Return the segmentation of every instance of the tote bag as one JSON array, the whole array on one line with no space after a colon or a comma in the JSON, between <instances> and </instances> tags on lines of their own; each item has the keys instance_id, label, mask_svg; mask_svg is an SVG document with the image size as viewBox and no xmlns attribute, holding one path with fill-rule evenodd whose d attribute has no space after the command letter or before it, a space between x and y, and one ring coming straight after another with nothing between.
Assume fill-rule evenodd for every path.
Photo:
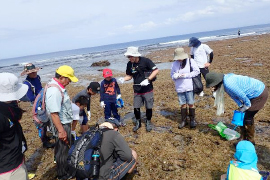
<instances>
[{"instance_id":1,"label":"tote bag","mask_svg":"<svg viewBox=\"0 0 270 180\"><path fill-rule=\"evenodd\" d=\"M201 94L199 93L203 91L203 85L202 83L200 74L194 77L192 77L193 85L193 92L196 94ZM190 68L190 72L194 71L193 70L191 66L191 63L189 58Z\"/></svg>"}]
</instances>

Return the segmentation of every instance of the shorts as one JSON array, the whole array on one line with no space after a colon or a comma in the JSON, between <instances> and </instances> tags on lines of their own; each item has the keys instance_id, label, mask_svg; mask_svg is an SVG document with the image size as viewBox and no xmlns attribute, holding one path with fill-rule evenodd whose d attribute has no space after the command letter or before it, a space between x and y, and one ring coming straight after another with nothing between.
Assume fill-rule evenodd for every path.
<instances>
[{"instance_id":1,"label":"shorts","mask_svg":"<svg viewBox=\"0 0 270 180\"><path fill-rule=\"evenodd\" d=\"M153 95L153 91L150 92L141 94L135 93L134 96L134 108L139 108L143 106L145 104L146 109L152 109L153 107L154 100Z\"/></svg>"},{"instance_id":2,"label":"shorts","mask_svg":"<svg viewBox=\"0 0 270 180\"><path fill-rule=\"evenodd\" d=\"M114 180L119 179L119 180L123 178L134 165L136 162L134 158L132 156L132 158L131 162L123 161L119 158L114 163L112 167L112 170L110 174L109 180Z\"/></svg>"},{"instance_id":3,"label":"shorts","mask_svg":"<svg viewBox=\"0 0 270 180\"><path fill-rule=\"evenodd\" d=\"M5 173L0 174L0 180L28 180L28 176L27 169L24 163L24 161L20 166L13 170Z\"/></svg>"},{"instance_id":4,"label":"shorts","mask_svg":"<svg viewBox=\"0 0 270 180\"><path fill-rule=\"evenodd\" d=\"M181 105L187 104L192 105L194 104L194 95L193 91L186 91L188 92L177 93L179 102L180 106Z\"/></svg>"},{"instance_id":5,"label":"shorts","mask_svg":"<svg viewBox=\"0 0 270 180\"><path fill-rule=\"evenodd\" d=\"M82 122L80 120L81 124L82 125L86 125L88 121L88 118L86 114L85 110L80 110L80 112L79 116L81 116L83 117ZM82 117L80 117L80 118L81 118Z\"/></svg>"}]
</instances>

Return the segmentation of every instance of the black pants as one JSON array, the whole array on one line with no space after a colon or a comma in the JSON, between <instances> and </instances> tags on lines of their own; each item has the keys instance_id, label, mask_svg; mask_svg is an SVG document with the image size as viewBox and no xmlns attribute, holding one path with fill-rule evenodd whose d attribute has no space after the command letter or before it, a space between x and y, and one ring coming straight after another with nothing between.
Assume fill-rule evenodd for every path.
<instances>
[{"instance_id":1,"label":"black pants","mask_svg":"<svg viewBox=\"0 0 270 180\"><path fill-rule=\"evenodd\" d=\"M204 79L205 79L206 74L209 73L209 69L207 68L198 68L200 69L200 73L202 73L199 75L203 75Z\"/></svg>"}]
</instances>

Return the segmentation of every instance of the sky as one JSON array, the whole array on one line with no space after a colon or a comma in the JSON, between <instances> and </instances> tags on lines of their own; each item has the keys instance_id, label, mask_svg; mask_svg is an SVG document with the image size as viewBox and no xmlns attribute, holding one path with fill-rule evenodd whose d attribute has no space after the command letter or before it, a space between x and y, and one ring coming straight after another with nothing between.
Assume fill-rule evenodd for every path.
<instances>
[{"instance_id":1,"label":"sky","mask_svg":"<svg viewBox=\"0 0 270 180\"><path fill-rule=\"evenodd\" d=\"M131 0L101 0L97 1L85 0L0 0L0 59L47 53L75 49L118 43L178 35L222 29L231 28L235 28L252 25L266 24L270 23L269 13L270 0Z\"/></svg>"}]
</instances>

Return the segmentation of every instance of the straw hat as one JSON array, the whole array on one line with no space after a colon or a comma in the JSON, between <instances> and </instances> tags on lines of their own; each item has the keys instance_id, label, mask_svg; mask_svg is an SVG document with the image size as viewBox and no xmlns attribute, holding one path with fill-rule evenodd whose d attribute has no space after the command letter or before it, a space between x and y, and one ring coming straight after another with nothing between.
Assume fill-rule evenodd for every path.
<instances>
[{"instance_id":1,"label":"straw hat","mask_svg":"<svg viewBox=\"0 0 270 180\"><path fill-rule=\"evenodd\" d=\"M21 76L26 75L27 73L27 75L33 72L37 72L41 69L43 69L39 67L35 67L35 65L31 63L29 63L24 66L24 70L22 71Z\"/></svg>"},{"instance_id":2,"label":"straw hat","mask_svg":"<svg viewBox=\"0 0 270 180\"><path fill-rule=\"evenodd\" d=\"M28 86L24 84L20 83L18 83L18 79L14 74L10 73L0 73L0 101L3 102L18 100L22 98L27 92L28 90Z\"/></svg>"},{"instance_id":3,"label":"straw hat","mask_svg":"<svg viewBox=\"0 0 270 180\"><path fill-rule=\"evenodd\" d=\"M140 57L141 55L138 51L138 47L136 47L130 46L132 47L128 47L127 50L127 52L123 55L127 56Z\"/></svg>"},{"instance_id":4,"label":"straw hat","mask_svg":"<svg viewBox=\"0 0 270 180\"><path fill-rule=\"evenodd\" d=\"M189 54L185 53L183 48L176 48L174 52L174 60L183 60L188 58L188 55Z\"/></svg>"}]
</instances>

